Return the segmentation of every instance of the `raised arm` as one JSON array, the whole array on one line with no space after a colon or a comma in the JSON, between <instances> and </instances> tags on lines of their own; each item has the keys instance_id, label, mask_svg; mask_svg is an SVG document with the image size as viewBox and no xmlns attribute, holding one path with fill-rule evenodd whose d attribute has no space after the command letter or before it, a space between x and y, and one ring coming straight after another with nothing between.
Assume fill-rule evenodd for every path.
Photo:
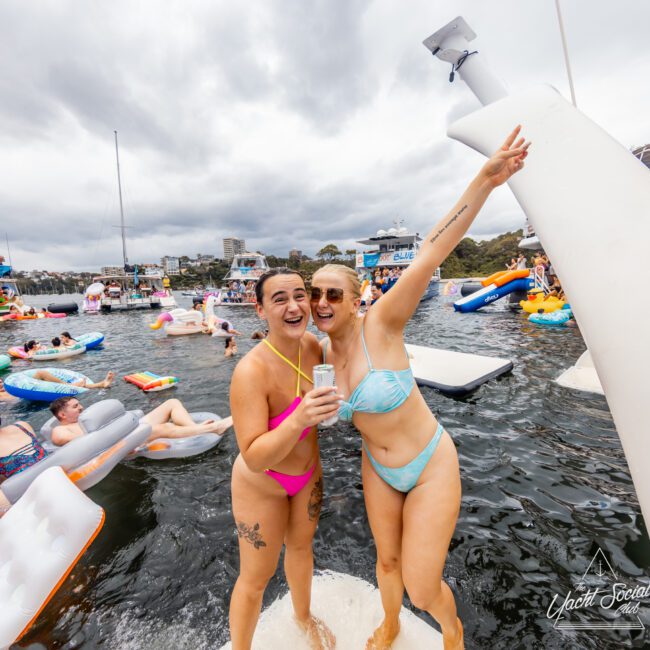
<instances>
[{"instance_id":1,"label":"raised arm","mask_svg":"<svg viewBox=\"0 0 650 650\"><path fill-rule=\"evenodd\" d=\"M502 184L523 167L529 144L522 138L517 139L521 129L518 125L507 138L501 148L491 157L472 181L451 211L435 225L425 238L416 258L395 284L369 312L373 321L379 322L389 330L401 332L413 314L433 274L464 236L492 190Z\"/></svg>"}]
</instances>

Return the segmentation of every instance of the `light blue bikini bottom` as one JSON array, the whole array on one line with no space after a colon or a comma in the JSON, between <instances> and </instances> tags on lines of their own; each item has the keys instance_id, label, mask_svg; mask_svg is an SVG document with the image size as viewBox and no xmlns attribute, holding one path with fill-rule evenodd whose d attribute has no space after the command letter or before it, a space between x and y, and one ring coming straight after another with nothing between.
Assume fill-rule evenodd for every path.
<instances>
[{"instance_id":1,"label":"light blue bikini bottom","mask_svg":"<svg viewBox=\"0 0 650 650\"><path fill-rule=\"evenodd\" d=\"M378 475L387 483L397 490L406 493L413 489L425 467L432 456L436 449L444 429L439 422L437 429L432 439L422 451L410 462L404 466L393 468L387 467L377 462L371 455L367 447L364 442L364 447L370 461Z\"/></svg>"}]
</instances>

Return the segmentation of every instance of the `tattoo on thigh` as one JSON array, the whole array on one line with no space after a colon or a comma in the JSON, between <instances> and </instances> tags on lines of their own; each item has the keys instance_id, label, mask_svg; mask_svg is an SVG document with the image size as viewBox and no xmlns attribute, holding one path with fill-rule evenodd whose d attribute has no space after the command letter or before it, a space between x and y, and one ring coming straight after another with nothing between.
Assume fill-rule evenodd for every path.
<instances>
[{"instance_id":1,"label":"tattoo on thigh","mask_svg":"<svg viewBox=\"0 0 650 650\"><path fill-rule=\"evenodd\" d=\"M238 538L242 538L255 546L256 550L266 546L266 544L262 539L259 523L255 523L252 527L242 522L236 522Z\"/></svg>"},{"instance_id":2,"label":"tattoo on thigh","mask_svg":"<svg viewBox=\"0 0 650 650\"><path fill-rule=\"evenodd\" d=\"M323 496L323 484L322 479L318 479L315 483L310 495L310 499L308 505L308 514L311 521L317 519L320 514Z\"/></svg>"}]
</instances>

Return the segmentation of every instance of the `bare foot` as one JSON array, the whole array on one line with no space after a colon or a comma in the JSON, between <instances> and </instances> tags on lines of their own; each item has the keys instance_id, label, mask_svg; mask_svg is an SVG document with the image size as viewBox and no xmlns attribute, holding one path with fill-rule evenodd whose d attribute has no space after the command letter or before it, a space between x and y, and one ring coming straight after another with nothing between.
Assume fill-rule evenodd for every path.
<instances>
[{"instance_id":1,"label":"bare foot","mask_svg":"<svg viewBox=\"0 0 650 650\"><path fill-rule=\"evenodd\" d=\"M106 388L110 387L113 381L114 377L114 373L111 371L109 371L106 376L104 380L101 382L102 388Z\"/></svg>"},{"instance_id":2,"label":"bare foot","mask_svg":"<svg viewBox=\"0 0 650 650\"><path fill-rule=\"evenodd\" d=\"M374 632L372 637L368 639L366 646L366 650L390 650L393 642L398 635L400 630L399 618L396 624L389 624L385 619L382 623Z\"/></svg>"},{"instance_id":3,"label":"bare foot","mask_svg":"<svg viewBox=\"0 0 650 650\"><path fill-rule=\"evenodd\" d=\"M336 640L334 635L324 623L324 622L312 615L307 622L296 621L299 626L308 637L311 650L332 650L335 648Z\"/></svg>"},{"instance_id":4,"label":"bare foot","mask_svg":"<svg viewBox=\"0 0 650 650\"><path fill-rule=\"evenodd\" d=\"M205 428L205 432L220 434L223 434L226 430L232 426L233 422L232 417L230 416L217 421L209 420L201 424Z\"/></svg>"},{"instance_id":5,"label":"bare foot","mask_svg":"<svg viewBox=\"0 0 650 650\"><path fill-rule=\"evenodd\" d=\"M453 635L443 633L443 638L444 650L464 650L464 632L462 624L459 618L456 619L457 626Z\"/></svg>"}]
</instances>

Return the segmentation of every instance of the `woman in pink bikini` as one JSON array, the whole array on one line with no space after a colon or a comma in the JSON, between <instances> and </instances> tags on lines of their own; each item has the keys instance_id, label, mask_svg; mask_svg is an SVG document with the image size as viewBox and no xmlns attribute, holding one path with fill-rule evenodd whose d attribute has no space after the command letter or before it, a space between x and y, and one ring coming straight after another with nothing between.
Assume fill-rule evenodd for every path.
<instances>
[{"instance_id":1,"label":"woman in pink bikini","mask_svg":"<svg viewBox=\"0 0 650 650\"><path fill-rule=\"evenodd\" d=\"M282 546L286 546L284 567L291 594L296 621L307 635L312 648L325 650L334 647L334 637L328 628L311 614L310 603L313 568L312 540L317 526L322 500L322 473L316 429L317 424L336 414L340 397L329 388L312 389L312 367L322 362L317 338L306 331L310 315L310 307L303 279L298 273L289 269L274 269L263 274L256 284L257 313L268 325L269 335L239 362L232 377L230 400L235 431L240 452L232 468L232 501L240 552L240 573L231 596L230 611L230 631L233 650L248 650L251 646L266 585L275 572Z\"/></svg>"}]
</instances>

